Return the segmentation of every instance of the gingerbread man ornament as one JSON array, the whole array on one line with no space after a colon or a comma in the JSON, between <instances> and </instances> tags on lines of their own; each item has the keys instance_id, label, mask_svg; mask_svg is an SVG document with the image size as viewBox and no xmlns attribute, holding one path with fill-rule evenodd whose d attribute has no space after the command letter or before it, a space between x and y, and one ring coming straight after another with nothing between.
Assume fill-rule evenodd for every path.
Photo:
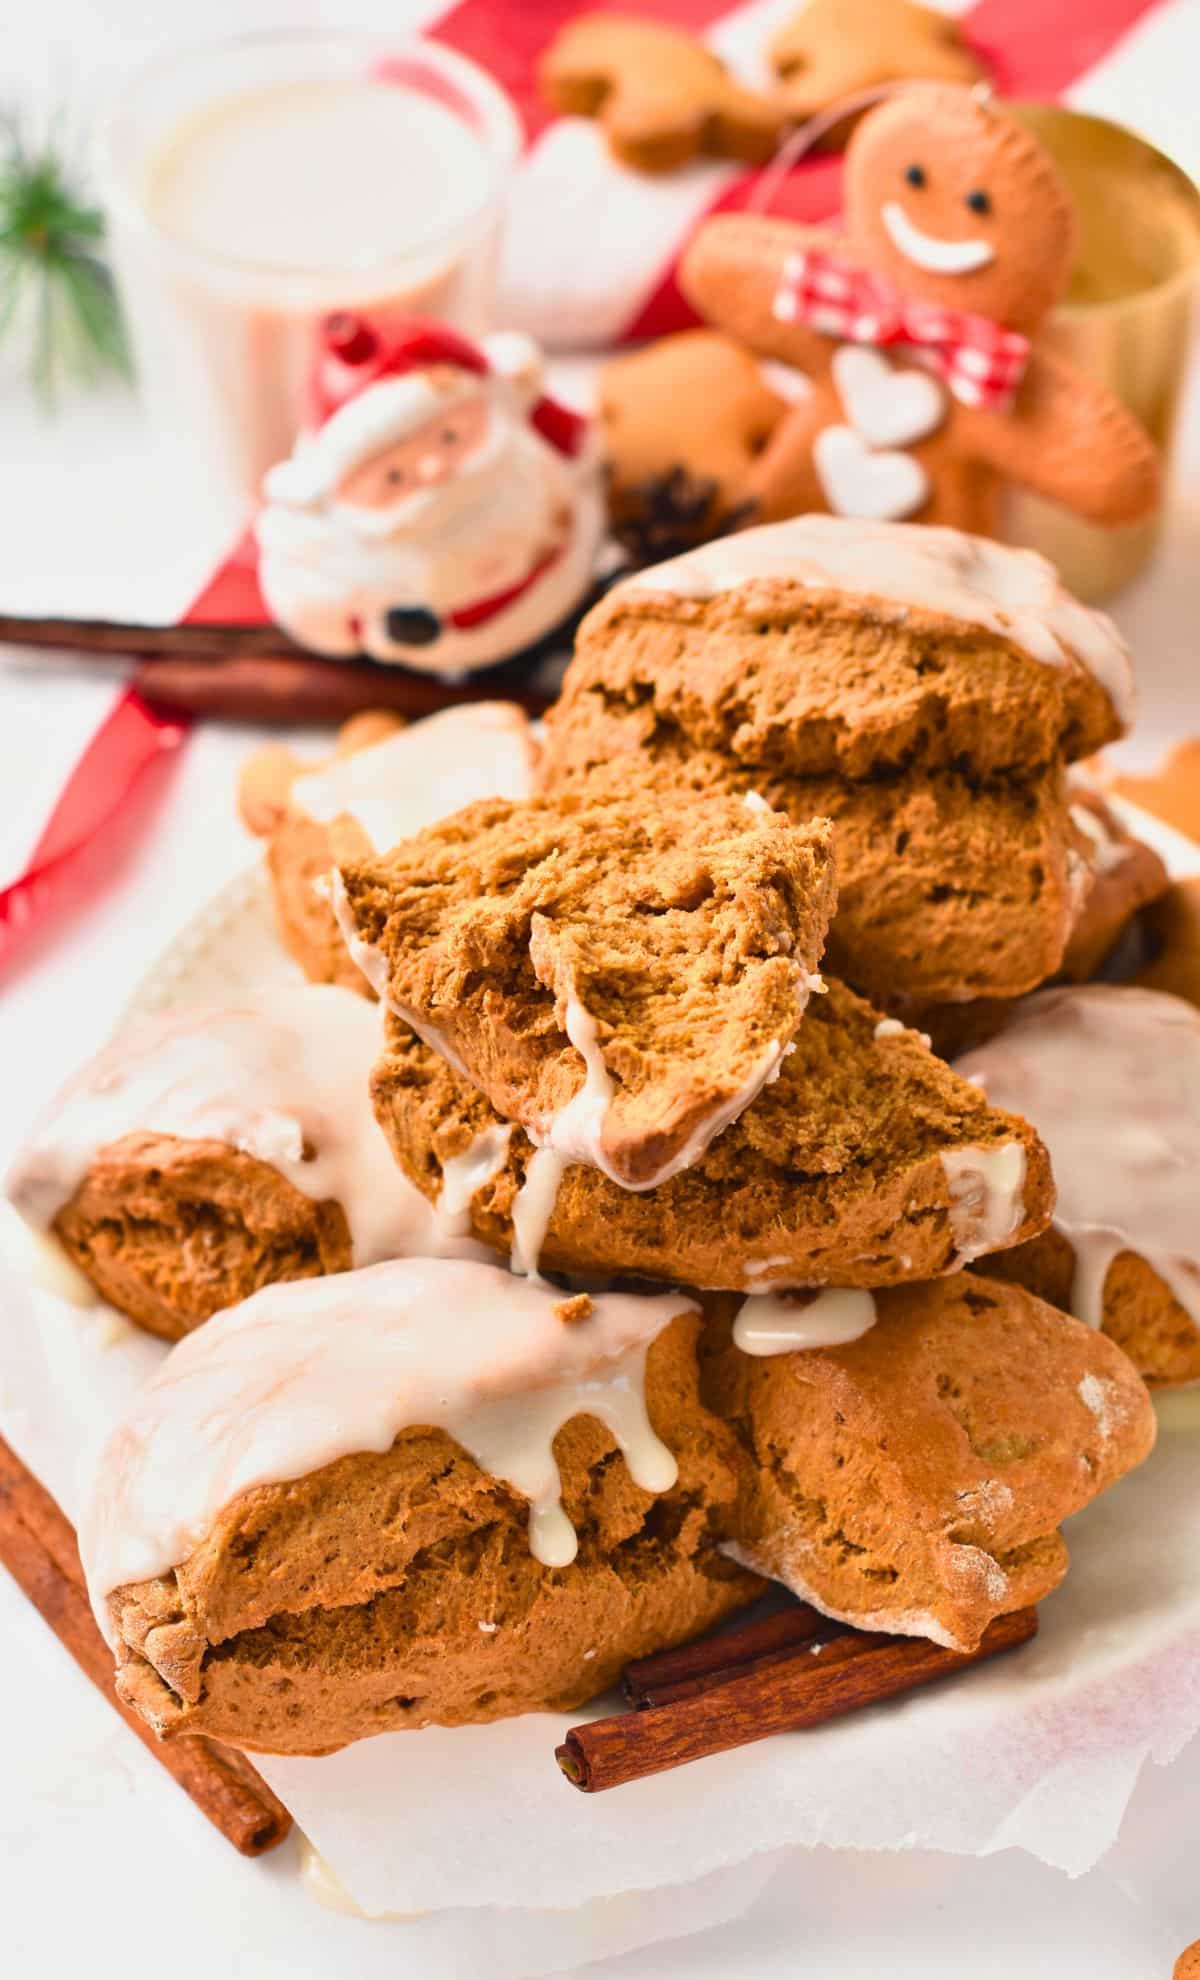
<instances>
[{"instance_id":1,"label":"gingerbread man ornament","mask_svg":"<svg viewBox=\"0 0 1200 1980\"><path fill-rule=\"evenodd\" d=\"M812 380L755 465L750 490L761 519L819 509L867 519L917 519L995 536L1004 483L1016 483L1096 523L1115 524L1146 516L1160 501L1161 459L1145 430L1110 391L1035 342L1038 326L1065 292L1077 246L1072 199L1052 160L1031 134L978 91L935 83L906 87L863 118L846 154L844 237L765 216L719 216L701 227L682 264L682 287L700 314L759 355L799 367Z\"/></svg>"}]
</instances>

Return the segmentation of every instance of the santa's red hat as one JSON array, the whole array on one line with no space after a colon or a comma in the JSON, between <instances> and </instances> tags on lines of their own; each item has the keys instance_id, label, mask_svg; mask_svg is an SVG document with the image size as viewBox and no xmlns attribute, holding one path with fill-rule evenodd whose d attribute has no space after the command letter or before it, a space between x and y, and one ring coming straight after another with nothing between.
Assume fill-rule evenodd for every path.
<instances>
[{"instance_id":1,"label":"santa's red hat","mask_svg":"<svg viewBox=\"0 0 1200 1980\"><path fill-rule=\"evenodd\" d=\"M500 333L477 343L440 321L412 318L390 323L384 331L358 316L341 313L326 319L310 390L310 429L290 460L273 469L267 479L267 495L287 501L310 501L328 493L345 473L479 388L481 379L505 392L513 411L523 413L555 450L574 458L586 443L588 422L541 392L541 357L535 342L519 333Z\"/></svg>"}]
</instances>

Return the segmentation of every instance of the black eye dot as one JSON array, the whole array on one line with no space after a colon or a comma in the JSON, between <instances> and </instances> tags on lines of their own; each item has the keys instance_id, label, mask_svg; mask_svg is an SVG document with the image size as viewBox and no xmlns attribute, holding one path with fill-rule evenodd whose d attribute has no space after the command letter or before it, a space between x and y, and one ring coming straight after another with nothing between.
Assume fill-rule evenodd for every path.
<instances>
[{"instance_id":1,"label":"black eye dot","mask_svg":"<svg viewBox=\"0 0 1200 1980\"><path fill-rule=\"evenodd\" d=\"M926 172L922 166L914 163L907 167L904 175L908 185L921 190L926 184Z\"/></svg>"},{"instance_id":2,"label":"black eye dot","mask_svg":"<svg viewBox=\"0 0 1200 1980\"><path fill-rule=\"evenodd\" d=\"M457 430L452 427L448 427L442 430L441 440L445 444L453 444L458 438Z\"/></svg>"},{"instance_id":3,"label":"black eye dot","mask_svg":"<svg viewBox=\"0 0 1200 1980\"><path fill-rule=\"evenodd\" d=\"M970 210L978 214L988 214L991 210L991 200L989 194L981 189L974 189L966 195L965 203Z\"/></svg>"},{"instance_id":4,"label":"black eye dot","mask_svg":"<svg viewBox=\"0 0 1200 1980\"><path fill-rule=\"evenodd\" d=\"M404 479L404 475L403 470L394 467L387 470L387 479L389 483L394 484L401 483Z\"/></svg>"}]
</instances>

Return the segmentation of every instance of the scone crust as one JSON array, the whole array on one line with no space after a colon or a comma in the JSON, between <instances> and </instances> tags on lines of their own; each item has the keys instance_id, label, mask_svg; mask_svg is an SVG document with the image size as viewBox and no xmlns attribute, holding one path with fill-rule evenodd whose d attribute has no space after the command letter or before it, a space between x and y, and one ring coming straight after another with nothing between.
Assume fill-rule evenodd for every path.
<instances>
[{"instance_id":1,"label":"scone crust","mask_svg":"<svg viewBox=\"0 0 1200 1980\"><path fill-rule=\"evenodd\" d=\"M508 1118L540 1137L587 1083L586 1050L598 1055L607 1090L600 1133L600 1166L629 1187L644 1187L724 1117L737 1112L776 1068L803 1015L836 895L829 826L812 816L797 825L720 790L687 798L666 792L652 805L609 784L524 803L478 801L381 858L344 866L340 881L356 931L386 962L388 999Z\"/></svg>"},{"instance_id":2,"label":"scone crust","mask_svg":"<svg viewBox=\"0 0 1200 1980\"><path fill-rule=\"evenodd\" d=\"M940 1276L957 1268L959 1254L942 1151L970 1146L992 1149L1016 1140L1024 1149L1023 1217L1010 1243L1045 1227L1054 1202L1046 1151L1028 1123L990 1107L979 1091L934 1057L911 1031L876 1036L880 1013L830 978L827 993L813 998L779 1076L693 1166L655 1189L636 1194L619 1188L594 1169L576 1163L566 1170L542 1246L542 1267L570 1272L613 1272L731 1291L773 1283L875 1286ZM401 1168L434 1201L442 1187L442 1164L498 1120L487 1100L393 1018L371 1086L377 1115ZM474 1234L504 1255L511 1249L513 1204L533 1149L519 1128L511 1135L506 1160L492 1180L474 1193L470 1213Z\"/></svg>"},{"instance_id":3,"label":"scone crust","mask_svg":"<svg viewBox=\"0 0 1200 1980\"><path fill-rule=\"evenodd\" d=\"M236 1498L195 1553L173 1573L115 1591L109 1609L118 1640L117 1692L165 1737L201 1731L253 1750L319 1754L380 1730L478 1722L527 1710L572 1708L611 1684L626 1661L699 1633L756 1596L762 1584L718 1552L738 1484L732 1433L699 1401L696 1344L701 1322L693 1311L672 1322L648 1351L646 1389L650 1421L678 1457L679 1483L658 1497L634 1485L611 1435L595 1418L574 1417L554 1441L566 1510L580 1536L580 1552L569 1568L545 1569L528 1553L526 1501L479 1467L446 1432L413 1426L386 1453L349 1456L293 1484L257 1488Z\"/></svg>"},{"instance_id":4,"label":"scone crust","mask_svg":"<svg viewBox=\"0 0 1200 1980\"><path fill-rule=\"evenodd\" d=\"M218 1141L194 1141L148 1132L131 1133L99 1150L81 1184L54 1218L54 1230L70 1257L108 1301L148 1331L173 1341L268 1284L348 1270L353 1260L350 1233L341 1205L306 1197L269 1164Z\"/></svg>"},{"instance_id":5,"label":"scone crust","mask_svg":"<svg viewBox=\"0 0 1200 1980\"><path fill-rule=\"evenodd\" d=\"M584 620L560 699L547 718L545 773L554 780L585 739L589 751L609 724L632 715L645 738L659 725L675 730L693 747L719 749L741 762L800 775L876 776L918 762L928 768L968 765L976 777L1032 770L1089 753L1122 733L1121 720L1099 681L1074 657L1048 665L991 631L924 609L778 579L760 579L699 601L649 589L649 583L616 588Z\"/></svg>"},{"instance_id":6,"label":"scone crust","mask_svg":"<svg viewBox=\"0 0 1200 1980\"><path fill-rule=\"evenodd\" d=\"M763 1358L748 1357L730 1344L733 1300L711 1302L704 1384L706 1398L737 1427L743 1455L735 1551L827 1612L862 1627L932 1635L959 1649L972 1649L995 1616L1039 1601L1060 1582L1068 1563L1058 1525L1145 1457L1154 1440L1154 1416L1146 1390L1115 1345L1020 1289L973 1273L878 1294L876 1326L848 1346Z\"/></svg>"},{"instance_id":7,"label":"scone crust","mask_svg":"<svg viewBox=\"0 0 1200 1980\"><path fill-rule=\"evenodd\" d=\"M375 995L349 952L335 916L330 895L331 875L341 862L370 856L372 848L366 832L346 813L324 824L292 811L272 834L265 857L272 891L276 922L282 943L309 982L335 984L370 999Z\"/></svg>"}]
</instances>

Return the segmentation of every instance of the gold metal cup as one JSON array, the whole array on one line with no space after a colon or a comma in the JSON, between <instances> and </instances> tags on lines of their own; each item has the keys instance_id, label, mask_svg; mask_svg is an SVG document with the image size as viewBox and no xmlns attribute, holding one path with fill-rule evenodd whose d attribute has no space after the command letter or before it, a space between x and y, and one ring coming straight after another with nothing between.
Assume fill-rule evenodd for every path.
<instances>
[{"instance_id":1,"label":"gold metal cup","mask_svg":"<svg viewBox=\"0 0 1200 1980\"><path fill-rule=\"evenodd\" d=\"M1169 460L1188 353L1191 305L1200 263L1200 189L1177 165L1134 133L1105 119L1053 105L1015 103L1005 106L1053 155L1075 198L1080 218L1081 250L1066 298L1042 327L1038 337L1084 372L1106 384L1138 416ZM1009 540L1037 548L1057 565L1068 588L1084 599L1099 600L1128 583L1149 558L1161 529L1161 515L1109 529L1083 522L1058 506L1013 489L1005 505L1004 534Z\"/></svg>"}]
</instances>

